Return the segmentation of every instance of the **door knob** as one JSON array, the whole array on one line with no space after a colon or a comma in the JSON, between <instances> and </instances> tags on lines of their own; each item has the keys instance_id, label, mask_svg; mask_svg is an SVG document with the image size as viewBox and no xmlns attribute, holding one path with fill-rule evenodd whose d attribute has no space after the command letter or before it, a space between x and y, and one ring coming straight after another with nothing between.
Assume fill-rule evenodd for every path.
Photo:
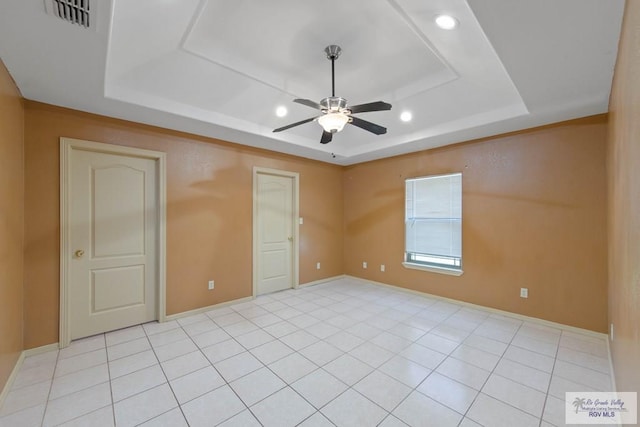
<instances>
[{"instance_id":1,"label":"door knob","mask_svg":"<svg viewBox=\"0 0 640 427\"><path fill-rule=\"evenodd\" d=\"M290 241L293 241L293 237L288 237L289 242Z\"/></svg>"},{"instance_id":2,"label":"door knob","mask_svg":"<svg viewBox=\"0 0 640 427\"><path fill-rule=\"evenodd\" d=\"M84 250L76 250L75 253L74 252L76 258L80 258L83 257L84 253Z\"/></svg>"}]
</instances>

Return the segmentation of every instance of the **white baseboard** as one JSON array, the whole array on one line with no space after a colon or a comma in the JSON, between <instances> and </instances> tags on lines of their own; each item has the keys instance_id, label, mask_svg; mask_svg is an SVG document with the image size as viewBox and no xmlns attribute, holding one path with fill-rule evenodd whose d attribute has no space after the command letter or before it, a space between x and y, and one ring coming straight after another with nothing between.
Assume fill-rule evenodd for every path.
<instances>
[{"instance_id":1,"label":"white baseboard","mask_svg":"<svg viewBox=\"0 0 640 427\"><path fill-rule=\"evenodd\" d=\"M610 336L607 336L607 347L609 363L610 370L611 376L611 380L612 390L614 391L618 391L617 389L613 360L611 348L611 341Z\"/></svg>"},{"instance_id":2,"label":"white baseboard","mask_svg":"<svg viewBox=\"0 0 640 427\"><path fill-rule=\"evenodd\" d=\"M9 376L0 394L0 408L2 408L4 404L5 399L8 394L23 363L25 356L25 351L22 351L19 356L10 375Z\"/></svg>"},{"instance_id":3,"label":"white baseboard","mask_svg":"<svg viewBox=\"0 0 640 427\"><path fill-rule=\"evenodd\" d=\"M568 331L580 334L594 337L607 339L607 334L597 332L572 326L520 314L475 304L424 292L409 289L384 283L347 275L347 278L371 284L392 288L399 291L417 295L426 296L432 298L465 306L471 308L479 309L529 322L535 323Z\"/></svg>"},{"instance_id":4,"label":"white baseboard","mask_svg":"<svg viewBox=\"0 0 640 427\"><path fill-rule=\"evenodd\" d=\"M8 378L0 394L0 408L2 408L5 400L26 357L44 353L50 351L59 349L58 343L51 344L35 348L23 350L20 354L9 377Z\"/></svg>"},{"instance_id":5,"label":"white baseboard","mask_svg":"<svg viewBox=\"0 0 640 427\"><path fill-rule=\"evenodd\" d=\"M397 286L344 274L298 285L299 288L317 285L341 279L351 279L365 283L391 288L395 290L416 295L424 296L473 308L487 311L497 314L563 330L601 339L606 339L612 386L612 390L617 390L616 387L610 341L607 334L597 332L585 329L563 324L538 318L489 307L458 300L424 292L409 289ZM238 303L251 298L246 298L239 300L231 301L223 304L228 305Z\"/></svg>"},{"instance_id":6,"label":"white baseboard","mask_svg":"<svg viewBox=\"0 0 640 427\"><path fill-rule=\"evenodd\" d=\"M399 291L417 295L424 296L469 307L488 311L494 313L534 323L584 335L606 340L611 379L612 390L617 391L614 366L612 357L610 335L572 326L507 311L479 305L440 296L424 292L417 291L397 286L365 279L348 275L343 275L335 278L347 278L366 283L391 288Z\"/></svg>"},{"instance_id":7,"label":"white baseboard","mask_svg":"<svg viewBox=\"0 0 640 427\"><path fill-rule=\"evenodd\" d=\"M50 351L59 349L59 343L53 343L51 344L50 344L39 347L28 349L23 351L26 357L32 356L48 352Z\"/></svg>"},{"instance_id":8,"label":"white baseboard","mask_svg":"<svg viewBox=\"0 0 640 427\"><path fill-rule=\"evenodd\" d=\"M297 288L312 286L344 278L348 277L345 275L337 275L339 276L335 276L322 279L302 284L299 284Z\"/></svg>"},{"instance_id":9,"label":"white baseboard","mask_svg":"<svg viewBox=\"0 0 640 427\"><path fill-rule=\"evenodd\" d=\"M182 318L207 312L215 309L220 308L231 305L249 301L253 300L255 298L252 296L237 299L216 304L196 309L165 316L166 321L176 320Z\"/></svg>"},{"instance_id":10,"label":"white baseboard","mask_svg":"<svg viewBox=\"0 0 640 427\"><path fill-rule=\"evenodd\" d=\"M165 316L166 321L176 320L182 318L203 313L219 308L223 307L253 300L256 297L251 296L241 298L216 304L196 309ZM302 284L300 284L295 288L300 288L319 284L324 283L346 277L345 275L336 276Z\"/></svg>"}]
</instances>

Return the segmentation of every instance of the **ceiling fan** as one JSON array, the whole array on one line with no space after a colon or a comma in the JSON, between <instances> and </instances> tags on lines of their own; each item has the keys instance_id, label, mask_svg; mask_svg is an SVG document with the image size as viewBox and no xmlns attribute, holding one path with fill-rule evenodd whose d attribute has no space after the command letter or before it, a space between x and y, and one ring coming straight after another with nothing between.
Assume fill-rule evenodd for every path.
<instances>
[{"instance_id":1,"label":"ceiling fan","mask_svg":"<svg viewBox=\"0 0 640 427\"><path fill-rule=\"evenodd\" d=\"M333 134L341 131L346 124L350 124L378 135L384 134L388 131L385 127L372 123L354 116L352 114L367 112L390 110L392 108L391 104L381 101L349 106L345 98L335 96L335 74L334 67L335 61L340 56L342 49L336 45L331 45L325 48L327 59L331 60L332 84L332 96L322 99L319 103L306 99L294 99L294 102L319 110L323 113L319 116L310 118L275 129L273 132L280 132L302 124L317 120L323 129L320 143L325 144L329 143L332 139Z\"/></svg>"}]
</instances>

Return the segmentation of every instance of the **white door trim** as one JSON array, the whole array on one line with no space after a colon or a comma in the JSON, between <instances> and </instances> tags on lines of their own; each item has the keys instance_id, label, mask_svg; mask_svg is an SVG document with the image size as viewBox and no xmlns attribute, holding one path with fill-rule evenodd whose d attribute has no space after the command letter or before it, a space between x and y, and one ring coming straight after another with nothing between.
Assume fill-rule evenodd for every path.
<instances>
[{"instance_id":1,"label":"white door trim","mask_svg":"<svg viewBox=\"0 0 640 427\"><path fill-rule=\"evenodd\" d=\"M162 322L166 320L166 154L161 152L108 144L61 137L60 142L60 305L59 328L59 347L63 348L69 345L70 341L69 298L69 284L68 286L70 253L69 217L70 213L67 207L69 199L71 155L74 150L78 150L120 155L132 156L155 160L158 166L157 199L158 218L157 227L157 283L157 321Z\"/></svg>"},{"instance_id":2,"label":"white door trim","mask_svg":"<svg viewBox=\"0 0 640 427\"><path fill-rule=\"evenodd\" d=\"M293 288L297 289L299 285L299 173L254 166L253 171L253 261L252 266L253 288L253 297L257 296L258 277L259 243L259 237L257 232L258 224L257 211L258 213L258 175L261 174L288 177L293 178L293 211L292 215L293 233L292 262L292 274Z\"/></svg>"}]
</instances>

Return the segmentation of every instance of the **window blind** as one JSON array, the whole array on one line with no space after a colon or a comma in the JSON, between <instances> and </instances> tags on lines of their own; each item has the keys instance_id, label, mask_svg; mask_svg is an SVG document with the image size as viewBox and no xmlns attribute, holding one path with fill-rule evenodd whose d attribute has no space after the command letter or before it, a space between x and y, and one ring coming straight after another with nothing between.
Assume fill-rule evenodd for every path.
<instances>
[{"instance_id":1,"label":"window blind","mask_svg":"<svg viewBox=\"0 0 640 427\"><path fill-rule=\"evenodd\" d=\"M406 207L405 214L406 246L406 262L430 264L456 268L460 268L462 255L462 173L423 177L406 180Z\"/></svg>"}]
</instances>

